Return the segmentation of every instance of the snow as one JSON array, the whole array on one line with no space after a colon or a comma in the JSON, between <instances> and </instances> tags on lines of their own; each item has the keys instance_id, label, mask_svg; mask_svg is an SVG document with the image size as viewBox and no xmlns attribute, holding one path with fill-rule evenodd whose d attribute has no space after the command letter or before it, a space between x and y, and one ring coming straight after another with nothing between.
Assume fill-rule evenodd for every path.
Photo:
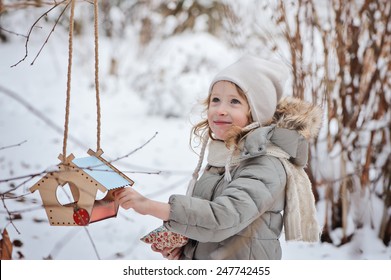
<instances>
[{"instance_id":1,"label":"snow","mask_svg":"<svg viewBox=\"0 0 391 280\"><path fill-rule=\"evenodd\" d=\"M100 68L102 123L101 145L104 151L103 157L109 160L117 159L134 151L151 139L150 143L130 155L113 164L135 181L134 188L149 198L165 202L172 193L184 193L198 158L189 146L190 126L198 120L203 109L198 105L206 95L210 81L216 71L235 60L240 53L231 49L223 42L205 33L181 34L143 49L131 45L136 34L128 31L124 40L100 39ZM20 146L0 150L0 180L41 172L59 163L58 156L62 151L65 110L67 55L67 36L60 28L53 35L32 67L30 62L41 45L46 34L36 33L31 37L28 59L15 67L10 67L24 56L24 37L13 37L10 42L0 44L0 148L20 143ZM22 247L14 247L13 258L20 258L19 251L27 260L44 259L114 259L137 260L147 259L158 260L163 258L139 240L144 234L161 225L160 221L152 217L139 215L131 210L120 209L118 217L92 224L87 227L50 227L38 192L30 194L28 190L40 176L23 183L25 179L0 183L0 192L8 191L12 184L19 187L13 192L15 196L23 196L23 200L9 199L3 201L10 212L21 213L21 218L13 220L14 226L10 224L4 207L1 208L0 230L6 228L12 240L21 240ZM88 148L96 149L96 114L93 59L93 36L85 36L75 39L71 97L69 136L67 153L73 153L77 157L86 157ZM391 247L385 247L368 226L356 231L351 242L341 246L326 243L306 244L299 242L285 242L282 235L283 260L325 259L339 260L346 259L391 259ZM121 60L117 76L108 74L111 58ZM317 205L320 224L324 222L324 201ZM380 201L372 199L371 211L381 212ZM3 88L22 98L25 104L11 97ZM44 119L38 114L34 114L32 110L42 113ZM336 231L331 234L343 236L341 232ZM121 12L113 10L113 16Z\"/></svg>"}]
</instances>

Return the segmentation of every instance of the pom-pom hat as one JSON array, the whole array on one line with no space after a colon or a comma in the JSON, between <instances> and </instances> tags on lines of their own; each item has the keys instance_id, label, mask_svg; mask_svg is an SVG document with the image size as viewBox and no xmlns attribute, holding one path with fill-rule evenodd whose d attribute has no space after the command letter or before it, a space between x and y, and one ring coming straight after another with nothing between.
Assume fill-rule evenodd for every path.
<instances>
[{"instance_id":1,"label":"pom-pom hat","mask_svg":"<svg viewBox=\"0 0 391 280\"><path fill-rule=\"evenodd\" d=\"M229 81L234 83L244 91L248 100L254 122L258 122L262 126L272 118L278 102L283 94L284 86L288 76L288 72L286 67L283 64L263 59L250 55L246 55L217 74L212 81L209 90L211 92L214 84L219 81Z\"/></svg>"}]
</instances>

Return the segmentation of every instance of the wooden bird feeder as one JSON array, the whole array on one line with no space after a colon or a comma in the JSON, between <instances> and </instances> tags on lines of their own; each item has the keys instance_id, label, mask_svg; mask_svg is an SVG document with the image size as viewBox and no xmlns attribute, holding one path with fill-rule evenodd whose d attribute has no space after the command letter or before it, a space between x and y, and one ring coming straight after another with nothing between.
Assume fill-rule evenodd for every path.
<instances>
[{"instance_id":1,"label":"wooden bird feeder","mask_svg":"<svg viewBox=\"0 0 391 280\"><path fill-rule=\"evenodd\" d=\"M64 130L63 151L58 158L62 161L57 166L58 169L47 173L34 185L30 189L31 193L39 190L49 221L52 226L85 226L98 221L116 216L118 211L119 206L114 199L113 192L118 189L131 186L135 183L111 164L100 156L104 153L100 148L100 108L99 87L98 42L98 1L94 0L95 62L95 80L97 115L97 152L90 150L88 151L89 157L81 158L75 158L72 153L66 158L70 104L72 59L73 47L74 12L76 0L72 0L71 5L69 35L69 47L67 85L67 92ZM57 194L58 189L64 189L65 185L70 188L69 202L61 203ZM106 194L103 199L96 199L98 190Z\"/></svg>"},{"instance_id":2,"label":"wooden bird feeder","mask_svg":"<svg viewBox=\"0 0 391 280\"><path fill-rule=\"evenodd\" d=\"M88 153L90 157L76 158L71 153L64 161L62 154L58 158L63 161L57 165L58 170L46 173L37 183L30 188L31 193L39 190L49 221L52 226L85 226L98 221L117 216L119 206L114 199L113 192L118 189L131 186L135 183L111 164L100 156L104 153L100 148L96 153L90 149ZM61 204L57 196L57 189L67 184L71 192L71 203L65 204ZM98 190L106 194L103 199L96 199Z\"/></svg>"}]
</instances>

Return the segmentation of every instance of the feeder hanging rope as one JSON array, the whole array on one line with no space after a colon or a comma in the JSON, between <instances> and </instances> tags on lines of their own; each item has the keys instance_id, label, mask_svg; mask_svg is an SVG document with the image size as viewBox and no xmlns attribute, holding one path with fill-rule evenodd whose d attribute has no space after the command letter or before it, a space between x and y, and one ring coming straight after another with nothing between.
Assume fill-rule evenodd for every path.
<instances>
[{"instance_id":1,"label":"feeder hanging rope","mask_svg":"<svg viewBox=\"0 0 391 280\"><path fill-rule=\"evenodd\" d=\"M68 133L69 129L70 101L72 68L73 50L73 42L74 20L74 16L75 4L76 0L71 0L71 7L69 23L68 58L67 87L66 94L65 122L64 127L63 150L63 162L66 158L67 148ZM101 121L100 97L99 86L99 51L98 22L98 0L94 0L94 26L95 48L95 83L96 95L97 117L97 152L100 148Z\"/></svg>"}]
</instances>

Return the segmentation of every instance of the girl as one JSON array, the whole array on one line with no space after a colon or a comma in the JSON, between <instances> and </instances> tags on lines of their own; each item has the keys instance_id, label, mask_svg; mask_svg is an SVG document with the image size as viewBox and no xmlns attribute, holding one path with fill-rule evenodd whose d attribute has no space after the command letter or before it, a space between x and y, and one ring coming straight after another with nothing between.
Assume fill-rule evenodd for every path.
<instances>
[{"instance_id":1,"label":"girl","mask_svg":"<svg viewBox=\"0 0 391 280\"><path fill-rule=\"evenodd\" d=\"M158 250L152 246L153 250L160 252L169 259L281 259L281 249L279 241L283 226L282 210L284 211L287 180L286 166L280 158L284 158L302 168L307 163L307 139L316 136L320 120L316 108L292 99L286 99L277 106L282 95L287 73L284 67L280 64L247 55L219 73L212 81L206 103L207 119L193 127L193 136L200 137L203 145L199 161L186 195L172 195L167 203L153 201L143 196L130 187L116 193L117 202L125 209L133 208L137 213L151 215L163 220L166 228L189 238L189 242L182 248ZM300 228L300 209L289 210L292 223L291 229ZM199 180L198 175L207 143L208 149L207 165ZM317 224L309 227L315 242L318 232ZM311 218L303 222L307 228L309 220L313 223L314 213L310 213ZM300 239L303 235L298 231L291 239ZM313 196L308 201L313 204ZM296 200L292 205L299 204ZM309 211L315 207L308 207Z\"/></svg>"}]
</instances>

